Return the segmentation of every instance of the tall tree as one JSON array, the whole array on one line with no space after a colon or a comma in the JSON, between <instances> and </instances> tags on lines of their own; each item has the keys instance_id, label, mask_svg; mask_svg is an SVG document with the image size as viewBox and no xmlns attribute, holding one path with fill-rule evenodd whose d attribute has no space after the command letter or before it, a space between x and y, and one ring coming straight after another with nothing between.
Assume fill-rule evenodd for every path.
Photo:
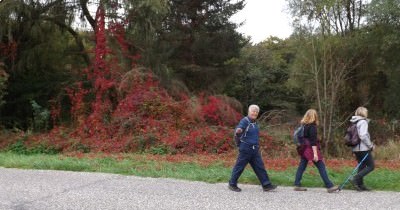
<instances>
[{"instance_id":1,"label":"tall tree","mask_svg":"<svg viewBox=\"0 0 400 210\"><path fill-rule=\"evenodd\" d=\"M398 94L397 94L400 89L399 83L400 73L400 62L398 58L398 53L400 49L400 0L389 0L385 1L381 0L372 0L369 6L368 13L368 29L367 38L373 53L373 64L376 70L375 85L371 88L371 92L375 94L375 106L377 110L381 110L379 113L383 116L387 116L389 119L394 120L400 118L400 99Z\"/></svg>"},{"instance_id":2,"label":"tall tree","mask_svg":"<svg viewBox=\"0 0 400 210\"><path fill-rule=\"evenodd\" d=\"M338 34L345 35L361 27L363 23L362 20L366 13L366 8L367 0L298 0L288 0L289 7L292 15L295 19L294 25L301 28L303 23L309 21L316 23L318 25L317 30L324 34Z\"/></svg>"},{"instance_id":3,"label":"tall tree","mask_svg":"<svg viewBox=\"0 0 400 210\"><path fill-rule=\"evenodd\" d=\"M189 88L193 90L202 90L207 89L214 90L219 87L219 78L229 75L230 70L226 68L224 63L230 59L238 56L241 48L246 42L242 35L234 30L239 26L233 23L229 20L231 16L243 8L245 4L243 0L233 3L228 0L192 0L188 1L180 0L168 0L170 11L168 15L164 20L162 24L162 30L159 31L159 38L157 51L161 53L167 53L165 63L172 68L175 73L182 79Z\"/></svg>"},{"instance_id":4,"label":"tall tree","mask_svg":"<svg viewBox=\"0 0 400 210\"><path fill-rule=\"evenodd\" d=\"M292 0L289 3L292 14L298 16L297 34L299 38L298 43L301 47L297 53L296 58L296 65L293 66L294 74L301 77L305 75L305 79L297 79L303 82L303 87L307 88L308 97L315 102L315 105L319 112L319 115L322 126L322 137L327 151L329 151L329 147L333 142L333 132L342 118L339 112L338 103L344 96L344 91L347 84L351 84L352 91L356 93L358 82L356 74L359 67L365 62L366 56L362 51L366 49L365 45L360 44L360 37L356 31L361 27L361 19L365 14L364 9L365 5L362 1L344 0L346 1L332 0L315 1L311 0L304 1Z\"/></svg>"},{"instance_id":5,"label":"tall tree","mask_svg":"<svg viewBox=\"0 0 400 210\"><path fill-rule=\"evenodd\" d=\"M49 100L57 95L64 83L71 79L71 73L74 69L74 66L80 66L80 63L84 63L87 58L82 51L82 40L77 40L75 36L71 33L70 20L70 11L64 1L58 0L39 1L5 0L0 3L0 44L7 47L9 52L1 55L0 59L4 64L9 77L8 93L4 99L6 103L2 109L2 122L9 127L16 127L25 129L30 126L33 114L32 110L31 101L36 101L40 106L48 107Z\"/></svg>"},{"instance_id":6,"label":"tall tree","mask_svg":"<svg viewBox=\"0 0 400 210\"><path fill-rule=\"evenodd\" d=\"M237 98L245 107L253 103L257 103L265 110L278 109L293 110L297 109L295 103L299 102L294 91L293 92L287 88L286 83L289 77L289 65L292 61L294 57L294 50L290 45L290 40L283 40L276 37L270 37L264 41L255 45L247 45L242 49L240 58L231 60L233 74L225 88L225 93L230 96Z\"/></svg>"},{"instance_id":7,"label":"tall tree","mask_svg":"<svg viewBox=\"0 0 400 210\"><path fill-rule=\"evenodd\" d=\"M333 142L333 132L337 127L339 122L343 120L339 107L347 103L340 103L343 97L347 97L350 92L346 92L347 88L346 83L352 79L353 73L365 60L359 58L361 47L355 45L352 37L345 38L336 36L326 37L316 37L312 36L305 39L301 39L298 43L303 43L297 52L296 57L296 61L292 68L292 79L296 80L297 87L303 87L306 97L311 104L314 104L319 113L320 121L323 129L322 136L326 150Z\"/></svg>"}]
</instances>

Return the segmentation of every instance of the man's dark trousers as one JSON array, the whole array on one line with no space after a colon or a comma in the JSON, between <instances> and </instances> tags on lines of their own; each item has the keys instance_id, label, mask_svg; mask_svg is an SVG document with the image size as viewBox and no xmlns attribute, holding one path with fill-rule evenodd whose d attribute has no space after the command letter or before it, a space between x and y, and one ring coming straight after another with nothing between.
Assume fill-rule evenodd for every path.
<instances>
[{"instance_id":1,"label":"man's dark trousers","mask_svg":"<svg viewBox=\"0 0 400 210\"><path fill-rule=\"evenodd\" d=\"M250 164L257 176L262 186L265 186L271 184L271 183L268 176L261 156L259 150L259 146L257 145L251 145L247 143L243 142L241 142L239 148L239 154L235 165L233 168L231 178L229 182L230 185L235 186L237 185L237 182L240 176L244 170L247 164L250 163Z\"/></svg>"}]
</instances>

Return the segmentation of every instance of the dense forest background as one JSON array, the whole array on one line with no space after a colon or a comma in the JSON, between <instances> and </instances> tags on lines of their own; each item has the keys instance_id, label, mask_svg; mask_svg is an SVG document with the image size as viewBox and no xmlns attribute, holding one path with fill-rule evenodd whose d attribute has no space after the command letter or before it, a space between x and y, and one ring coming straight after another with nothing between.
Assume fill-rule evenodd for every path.
<instances>
[{"instance_id":1,"label":"dense forest background","mask_svg":"<svg viewBox=\"0 0 400 210\"><path fill-rule=\"evenodd\" d=\"M367 106L371 120L371 132L375 142L382 145L398 142L400 109L400 62L398 58L400 47L400 0L287 0L288 11L293 17L293 34L285 39L270 37L257 44L251 43L249 38L235 31L238 25L230 21L230 17L242 9L247 2L240 0L47 0L2 0L0 4L0 123L2 131L1 147L10 149L33 148L49 152L77 150L85 152L96 151L120 152L147 151L162 153L224 152L232 149L232 129L251 103L261 106L260 122L267 132L262 134L267 148L285 146L290 140L290 133L307 108L317 108L321 124L320 137L326 152L332 155L340 155L343 151L342 136L348 120L358 106ZM281 130L280 134L271 137L272 130Z\"/></svg>"}]
</instances>

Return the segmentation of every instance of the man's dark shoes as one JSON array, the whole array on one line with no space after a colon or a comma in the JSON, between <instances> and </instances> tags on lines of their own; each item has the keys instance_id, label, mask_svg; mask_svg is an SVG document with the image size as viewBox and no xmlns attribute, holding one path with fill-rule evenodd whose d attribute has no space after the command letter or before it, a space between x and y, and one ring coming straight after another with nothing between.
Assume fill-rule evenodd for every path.
<instances>
[{"instance_id":1,"label":"man's dark shoes","mask_svg":"<svg viewBox=\"0 0 400 210\"><path fill-rule=\"evenodd\" d=\"M269 185L266 185L262 187L263 189L263 191L269 191L273 190L277 188L277 186L272 184L267 184Z\"/></svg>"},{"instance_id":2,"label":"man's dark shoes","mask_svg":"<svg viewBox=\"0 0 400 210\"><path fill-rule=\"evenodd\" d=\"M229 187L228 188L233 191L237 192L241 192L241 189L235 185L229 185Z\"/></svg>"}]
</instances>

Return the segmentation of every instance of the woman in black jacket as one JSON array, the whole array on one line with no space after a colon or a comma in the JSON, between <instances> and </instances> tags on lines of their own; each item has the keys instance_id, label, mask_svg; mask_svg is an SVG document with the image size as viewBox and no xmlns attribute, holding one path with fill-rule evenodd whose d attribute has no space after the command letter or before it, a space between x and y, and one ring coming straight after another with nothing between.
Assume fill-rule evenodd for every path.
<instances>
[{"instance_id":1,"label":"woman in black jacket","mask_svg":"<svg viewBox=\"0 0 400 210\"><path fill-rule=\"evenodd\" d=\"M294 191L306 191L307 189L301 186L301 182L302 176L306 168L309 161L313 161L314 165L317 167L321 177L324 182L325 186L329 194L338 190L338 186L334 186L332 182L329 180L325 165L320 150L319 142L317 136L318 116L316 110L310 108L305 114L302 120L301 119L301 124L304 125L304 136L302 140L303 144L300 146L305 148L301 150L300 155L301 159L297 170L294 184L295 186Z\"/></svg>"}]
</instances>

